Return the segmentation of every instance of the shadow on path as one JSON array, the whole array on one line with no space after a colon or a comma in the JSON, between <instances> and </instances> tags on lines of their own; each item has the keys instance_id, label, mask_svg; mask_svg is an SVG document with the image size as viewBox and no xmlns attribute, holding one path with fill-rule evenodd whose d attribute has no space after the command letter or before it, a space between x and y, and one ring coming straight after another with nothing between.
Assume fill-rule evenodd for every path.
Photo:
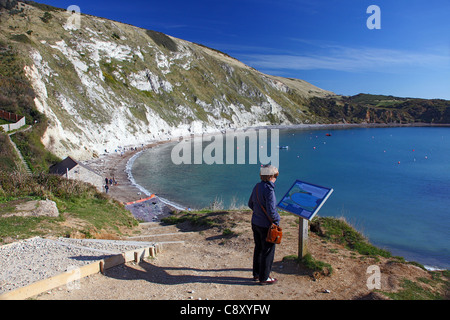
<instances>
[{"instance_id":1,"label":"shadow on path","mask_svg":"<svg viewBox=\"0 0 450 320\"><path fill-rule=\"evenodd\" d=\"M248 268L211 269L202 269L186 267L162 267L156 266L146 261L140 261L139 266L144 270L138 270L127 265L123 265L106 270L105 275L109 277L121 280L131 280L142 279L153 283L167 285L174 285L190 283L199 283L237 285L254 285L259 284L251 279L251 274L252 270ZM233 272L247 272L250 277L223 276L222 273L231 273ZM174 271L174 273L179 273L179 271L189 271L190 274L170 274L169 271ZM204 273L221 273L216 276L212 275L204 275Z\"/></svg>"}]
</instances>

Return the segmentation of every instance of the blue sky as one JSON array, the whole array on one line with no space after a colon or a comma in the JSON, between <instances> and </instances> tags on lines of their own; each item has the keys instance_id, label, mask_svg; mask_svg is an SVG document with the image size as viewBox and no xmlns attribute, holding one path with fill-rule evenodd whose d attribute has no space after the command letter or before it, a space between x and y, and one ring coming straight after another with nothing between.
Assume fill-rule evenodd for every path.
<instances>
[{"instance_id":1,"label":"blue sky","mask_svg":"<svg viewBox=\"0 0 450 320\"><path fill-rule=\"evenodd\" d=\"M261 72L287 77L303 79L321 88L345 95L352 95L360 93L383 94L404 97L435 98L450 99L450 0L234 0L222 1L138 0L134 1L102 0L38 0L36 1L65 9L70 5L78 5L83 13L94 15L165 33L186 40L203 44L227 53ZM366 22L373 14L366 11L371 4L380 7L380 19L381 29L369 29Z\"/></svg>"}]
</instances>

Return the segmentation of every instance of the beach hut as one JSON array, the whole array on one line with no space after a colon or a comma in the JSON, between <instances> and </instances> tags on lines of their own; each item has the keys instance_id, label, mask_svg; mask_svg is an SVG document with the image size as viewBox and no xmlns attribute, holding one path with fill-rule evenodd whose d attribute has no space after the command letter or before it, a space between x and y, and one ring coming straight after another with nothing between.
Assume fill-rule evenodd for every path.
<instances>
[{"instance_id":1,"label":"beach hut","mask_svg":"<svg viewBox=\"0 0 450 320\"><path fill-rule=\"evenodd\" d=\"M95 186L100 192L103 191L104 181L104 177L103 177L92 169L87 166L82 164L70 157L68 157L59 163L54 165L49 169L49 173L66 177L68 179L72 179L81 181L89 183Z\"/></svg>"}]
</instances>

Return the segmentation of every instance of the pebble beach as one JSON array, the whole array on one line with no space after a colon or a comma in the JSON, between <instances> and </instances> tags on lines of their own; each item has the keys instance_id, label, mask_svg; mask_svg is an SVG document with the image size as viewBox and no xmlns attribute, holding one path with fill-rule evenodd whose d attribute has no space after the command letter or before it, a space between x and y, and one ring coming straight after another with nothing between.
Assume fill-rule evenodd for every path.
<instances>
[{"instance_id":1,"label":"pebble beach","mask_svg":"<svg viewBox=\"0 0 450 320\"><path fill-rule=\"evenodd\" d=\"M107 179L112 178L118 183L111 186L108 191L108 195L114 199L124 204L128 210L132 212L136 219L143 222L157 221L162 217L166 216L174 210L180 210L162 201L157 195L147 194L137 186L133 182L129 174L130 158L147 149L156 147L160 145L171 141L156 142L139 148L129 148L124 152L113 152L105 154L97 158L85 161L83 163Z\"/></svg>"}]
</instances>

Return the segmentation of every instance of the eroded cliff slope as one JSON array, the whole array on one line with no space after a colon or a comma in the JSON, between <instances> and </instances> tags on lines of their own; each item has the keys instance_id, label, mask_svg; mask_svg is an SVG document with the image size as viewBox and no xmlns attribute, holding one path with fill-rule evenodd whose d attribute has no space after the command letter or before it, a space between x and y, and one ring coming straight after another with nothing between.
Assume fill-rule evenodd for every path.
<instances>
[{"instance_id":1,"label":"eroded cliff slope","mask_svg":"<svg viewBox=\"0 0 450 320\"><path fill-rule=\"evenodd\" d=\"M19 2L12 10L3 9L0 25L0 40L14 45L25 61L25 73L35 92L35 103L38 110L47 116L49 124L42 140L47 149L61 157L70 155L82 160L124 145L140 145L152 141L235 128L274 124L310 123L315 117L308 111L307 102L310 97L326 97L334 95L301 80L281 78L263 74L225 54L209 48L160 33L93 16L83 15L76 21L73 14L66 10L30 3Z\"/></svg>"}]
</instances>

